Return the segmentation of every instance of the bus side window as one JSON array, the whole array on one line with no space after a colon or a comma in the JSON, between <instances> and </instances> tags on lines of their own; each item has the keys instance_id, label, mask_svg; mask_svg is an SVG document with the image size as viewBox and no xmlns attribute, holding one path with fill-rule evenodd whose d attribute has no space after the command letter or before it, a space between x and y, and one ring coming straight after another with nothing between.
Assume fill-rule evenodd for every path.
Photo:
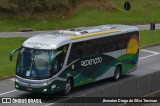
<instances>
[{"instance_id":1,"label":"bus side window","mask_svg":"<svg viewBox=\"0 0 160 106\"><path fill-rule=\"evenodd\" d=\"M94 40L87 40L89 41L84 41L81 47L82 53L83 53L82 57L87 57L93 55L94 55L95 50L94 49Z\"/></svg>"},{"instance_id":2,"label":"bus side window","mask_svg":"<svg viewBox=\"0 0 160 106\"><path fill-rule=\"evenodd\" d=\"M82 59L82 52L81 48L79 48L77 53L78 53L79 58Z\"/></svg>"},{"instance_id":3,"label":"bus side window","mask_svg":"<svg viewBox=\"0 0 160 106\"><path fill-rule=\"evenodd\" d=\"M63 66L65 59L68 49L69 45L65 45L57 49L57 51L62 51L62 53L57 56L56 59L55 63L55 67L54 67L57 72L61 70Z\"/></svg>"},{"instance_id":4,"label":"bus side window","mask_svg":"<svg viewBox=\"0 0 160 106\"><path fill-rule=\"evenodd\" d=\"M122 47L124 49L128 48L127 47L128 42L130 37L129 33L126 33L124 39Z\"/></svg>"},{"instance_id":5,"label":"bus side window","mask_svg":"<svg viewBox=\"0 0 160 106\"><path fill-rule=\"evenodd\" d=\"M100 38L96 40L94 40L94 47L93 45L95 55L99 55L99 54L103 53L103 49L104 47L102 45L101 39Z\"/></svg>"},{"instance_id":6,"label":"bus side window","mask_svg":"<svg viewBox=\"0 0 160 106\"><path fill-rule=\"evenodd\" d=\"M72 43L72 47L71 47L68 60L67 64L69 64L78 59L82 58L83 57L82 53L83 55L82 47L82 43L84 42L75 42L77 43Z\"/></svg>"}]
</instances>

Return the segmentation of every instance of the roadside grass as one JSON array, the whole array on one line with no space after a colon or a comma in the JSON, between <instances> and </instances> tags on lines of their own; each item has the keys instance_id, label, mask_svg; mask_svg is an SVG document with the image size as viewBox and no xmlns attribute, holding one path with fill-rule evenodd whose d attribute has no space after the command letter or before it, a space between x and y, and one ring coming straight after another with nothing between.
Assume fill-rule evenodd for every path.
<instances>
[{"instance_id":1,"label":"roadside grass","mask_svg":"<svg viewBox=\"0 0 160 106\"><path fill-rule=\"evenodd\" d=\"M144 47L148 45L159 44L160 44L160 30L142 30L144 31L140 31L140 47Z\"/></svg>"},{"instance_id":2,"label":"roadside grass","mask_svg":"<svg viewBox=\"0 0 160 106\"><path fill-rule=\"evenodd\" d=\"M15 55L12 62L9 61L9 55L12 50L16 48L20 47L24 40L25 42L26 38L24 37L11 37L9 38L0 38L0 46L1 44L0 49L0 78L3 77L7 76L11 76L15 74L16 59L17 55Z\"/></svg>"},{"instance_id":3,"label":"roadside grass","mask_svg":"<svg viewBox=\"0 0 160 106\"><path fill-rule=\"evenodd\" d=\"M129 11L125 11L123 7L124 3L127 0L112 0L113 4L116 9L111 11L94 7L90 6L86 6L82 8L75 10L75 13L70 16L65 17L65 16L60 18L55 15L55 14L51 12L33 13L31 17L27 19L20 15L19 14L15 15L14 14L10 15L5 13L0 13L0 31L19 31L20 29L29 28L36 30L45 30L62 29L78 27L87 26L92 26L106 24L142 24L154 22L160 22L160 4L159 0L129 0L131 3L131 10Z\"/></svg>"},{"instance_id":4,"label":"roadside grass","mask_svg":"<svg viewBox=\"0 0 160 106\"><path fill-rule=\"evenodd\" d=\"M17 55L15 55L12 62L9 61L9 55L11 51L12 50L21 46L21 44L28 38L22 37L11 37L13 38L9 37L11 38L0 38L0 46L1 44L0 49L0 78L7 76L11 76L15 74L15 70L16 62ZM149 45L160 43L160 30L151 31L149 30L142 30L144 31L140 31L140 46L143 47Z\"/></svg>"}]
</instances>

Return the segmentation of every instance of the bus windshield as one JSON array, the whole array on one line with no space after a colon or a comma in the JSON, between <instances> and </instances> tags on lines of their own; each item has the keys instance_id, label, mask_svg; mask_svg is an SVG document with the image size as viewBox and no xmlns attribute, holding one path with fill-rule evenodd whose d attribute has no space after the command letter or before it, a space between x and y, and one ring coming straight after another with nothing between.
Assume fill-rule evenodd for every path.
<instances>
[{"instance_id":1,"label":"bus windshield","mask_svg":"<svg viewBox=\"0 0 160 106\"><path fill-rule=\"evenodd\" d=\"M44 79L49 78L53 76L55 74L54 69L50 63L50 58L53 54L54 56L54 51L48 50L33 49L27 48L22 48L20 52L19 53L17 61L16 74L21 77L29 79Z\"/></svg>"}]
</instances>

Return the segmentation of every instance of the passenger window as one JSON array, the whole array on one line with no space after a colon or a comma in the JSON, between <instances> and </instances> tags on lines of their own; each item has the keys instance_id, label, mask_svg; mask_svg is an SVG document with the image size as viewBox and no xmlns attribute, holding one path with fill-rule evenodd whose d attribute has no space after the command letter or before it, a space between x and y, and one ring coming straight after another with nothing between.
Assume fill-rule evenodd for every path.
<instances>
[{"instance_id":1,"label":"passenger window","mask_svg":"<svg viewBox=\"0 0 160 106\"><path fill-rule=\"evenodd\" d=\"M62 51L62 53L61 53L55 58L55 62L53 66L53 69L56 73L62 69L65 59L68 49L69 45L65 45L57 49L57 51Z\"/></svg>"},{"instance_id":2,"label":"passenger window","mask_svg":"<svg viewBox=\"0 0 160 106\"><path fill-rule=\"evenodd\" d=\"M82 47L82 43L84 42L78 42L76 43L72 43L72 46L70 51L68 60L67 64L69 64L78 59L83 58L83 57L82 53L83 55Z\"/></svg>"},{"instance_id":3,"label":"passenger window","mask_svg":"<svg viewBox=\"0 0 160 106\"><path fill-rule=\"evenodd\" d=\"M81 60L83 57L82 58L83 54L82 56L82 51L80 47L78 50L78 55Z\"/></svg>"}]
</instances>

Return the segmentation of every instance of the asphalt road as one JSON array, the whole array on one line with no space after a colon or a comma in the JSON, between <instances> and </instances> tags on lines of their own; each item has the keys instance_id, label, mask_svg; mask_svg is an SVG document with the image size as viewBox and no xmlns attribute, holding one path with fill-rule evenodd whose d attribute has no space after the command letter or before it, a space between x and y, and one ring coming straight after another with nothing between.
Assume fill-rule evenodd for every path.
<instances>
[{"instance_id":1,"label":"asphalt road","mask_svg":"<svg viewBox=\"0 0 160 106\"><path fill-rule=\"evenodd\" d=\"M39 31L25 32L0 32L0 37L12 37L19 36L26 37L30 37L38 34L47 33L52 33L56 30L50 30L48 31ZM150 28L150 24L145 24L147 25L134 25L136 26L141 30L149 30ZM155 24L155 28L158 29L160 29L160 24L158 23L159 24Z\"/></svg>"},{"instance_id":2,"label":"asphalt road","mask_svg":"<svg viewBox=\"0 0 160 106\"><path fill-rule=\"evenodd\" d=\"M142 49L140 51L140 55L139 59L138 68L137 70L131 73L124 75L122 79L118 81L122 81L127 80L131 78L135 78L139 76L143 76L160 70L160 46L153 46L153 47ZM40 106L49 106L54 105L54 102L60 101L64 99L61 94L62 93L58 93L53 95L33 94L28 92L23 91L19 91L15 90L14 85L14 79L12 78L10 79L8 79L0 81L0 97L25 97L23 98L28 97L34 98L45 97L44 101L49 103L37 104L0 104L2 106L31 106L35 105ZM105 80L101 81L100 82L91 84L74 89L70 95L67 97L79 97L88 93L89 92L93 91L91 90L96 90L107 86L111 86L117 83L112 81L108 79ZM49 96L52 96L52 98L49 98ZM56 98L59 97L61 98Z\"/></svg>"},{"instance_id":3,"label":"asphalt road","mask_svg":"<svg viewBox=\"0 0 160 106\"><path fill-rule=\"evenodd\" d=\"M40 106L49 106L54 104L54 102L63 100L63 98L55 98L58 96L62 96L60 93L52 95L33 94L28 92L20 91L15 90L14 85L14 78L0 81L0 97L29 97L33 98L46 97L45 101L49 103L39 104L0 104L0 106L23 106L21 105L27 106L31 106L35 105ZM137 70L131 73L124 76L120 81L124 80L128 80L129 78L133 78L138 76L142 76L147 74L152 73L159 70L160 68L160 54L159 56L160 50L160 46L156 46L154 47L144 49L146 50L141 50L140 53L140 58L138 68ZM95 90L101 88L105 86L111 86L116 83L114 82L113 82L107 79L107 80L85 86L74 89L72 93L69 97L80 96L85 94L91 91L91 90ZM50 30L48 31L42 31L24 32L0 32L0 37L14 37L16 36L29 37L33 36L37 34L46 33L52 33L56 30ZM149 30L150 28L150 24L146 24L148 25L134 25L136 26L141 30ZM160 24L156 24L156 29L160 29ZM50 98L51 95L54 98Z\"/></svg>"}]
</instances>

